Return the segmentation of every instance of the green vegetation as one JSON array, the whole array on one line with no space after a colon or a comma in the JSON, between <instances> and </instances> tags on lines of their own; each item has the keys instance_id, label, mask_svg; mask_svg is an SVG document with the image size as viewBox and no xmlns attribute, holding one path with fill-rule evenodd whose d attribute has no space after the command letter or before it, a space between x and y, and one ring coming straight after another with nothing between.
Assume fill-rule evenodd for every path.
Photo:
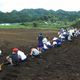
<instances>
[{"instance_id":1,"label":"green vegetation","mask_svg":"<svg viewBox=\"0 0 80 80\"><path fill-rule=\"evenodd\" d=\"M4 24L2 24L1 23L0 28L22 28L33 29L31 28L38 29L60 29L61 27L65 27L64 28L69 26L70 25L74 23L69 22L66 24L63 22L62 21L54 23L50 22L46 22L42 21L44 22L34 21L36 22L28 22L20 23L8 24L10 25Z\"/></svg>"},{"instance_id":2,"label":"green vegetation","mask_svg":"<svg viewBox=\"0 0 80 80\"><path fill-rule=\"evenodd\" d=\"M68 11L59 10L55 11L51 10L39 9L24 9L20 11L17 11L15 10L9 13L9 12L6 13L0 12L0 21L1 25L0 23L0 28L29 28L27 29L34 28L38 28L42 29L51 28L58 29L62 27L68 27L72 25L73 26L74 24L74 27L77 21L79 25L79 21L80 23L80 11L76 12L77 11L70 11L72 12ZM6 24L4 26L4 22L5 23L10 23L10 25L6 25ZM78 24L78 28L79 26Z\"/></svg>"}]
</instances>

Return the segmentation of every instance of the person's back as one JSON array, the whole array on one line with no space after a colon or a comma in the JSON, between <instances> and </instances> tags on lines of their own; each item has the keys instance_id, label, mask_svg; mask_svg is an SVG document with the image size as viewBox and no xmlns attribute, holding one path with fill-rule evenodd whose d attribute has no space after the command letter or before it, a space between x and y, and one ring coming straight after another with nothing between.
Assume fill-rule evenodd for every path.
<instances>
[{"instance_id":1,"label":"person's back","mask_svg":"<svg viewBox=\"0 0 80 80\"><path fill-rule=\"evenodd\" d=\"M31 50L29 54L33 60L37 63L39 63L41 58L39 50L36 48L31 48Z\"/></svg>"},{"instance_id":2,"label":"person's back","mask_svg":"<svg viewBox=\"0 0 80 80\"><path fill-rule=\"evenodd\" d=\"M46 37L45 38L44 37L42 41L44 45L45 44L46 44L48 40Z\"/></svg>"},{"instance_id":3,"label":"person's back","mask_svg":"<svg viewBox=\"0 0 80 80\"><path fill-rule=\"evenodd\" d=\"M33 54L34 55L39 55L39 51L36 49L34 49Z\"/></svg>"},{"instance_id":4,"label":"person's back","mask_svg":"<svg viewBox=\"0 0 80 80\"><path fill-rule=\"evenodd\" d=\"M34 55L35 56L41 54L38 52L40 51L35 48L32 48L31 51L30 55Z\"/></svg>"},{"instance_id":5,"label":"person's back","mask_svg":"<svg viewBox=\"0 0 80 80\"><path fill-rule=\"evenodd\" d=\"M55 37L53 39L53 45L52 43L53 47L55 47L61 46L62 43L60 39Z\"/></svg>"},{"instance_id":6,"label":"person's back","mask_svg":"<svg viewBox=\"0 0 80 80\"><path fill-rule=\"evenodd\" d=\"M28 57L23 53L25 52L23 52L19 50L18 49L17 55L18 53L18 57L22 60L24 60Z\"/></svg>"},{"instance_id":7,"label":"person's back","mask_svg":"<svg viewBox=\"0 0 80 80\"><path fill-rule=\"evenodd\" d=\"M47 44L48 49L51 48L52 48L52 46L50 42L51 41L47 41L46 46Z\"/></svg>"},{"instance_id":8,"label":"person's back","mask_svg":"<svg viewBox=\"0 0 80 80\"><path fill-rule=\"evenodd\" d=\"M6 60L12 65L14 65L19 62L18 53L17 55L18 48L13 48L12 53L12 54L6 57Z\"/></svg>"}]
</instances>

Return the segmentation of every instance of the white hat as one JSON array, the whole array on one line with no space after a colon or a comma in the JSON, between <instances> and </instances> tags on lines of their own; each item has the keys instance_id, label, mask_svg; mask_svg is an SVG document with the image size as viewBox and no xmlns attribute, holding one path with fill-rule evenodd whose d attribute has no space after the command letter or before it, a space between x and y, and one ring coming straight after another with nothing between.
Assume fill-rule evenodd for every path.
<instances>
[{"instance_id":1,"label":"white hat","mask_svg":"<svg viewBox=\"0 0 80 80\"><path fill-rule=\"evenodd\" d=\"M55 37L54 36L53 40L57 40L59 38Z\"/></svg>"}]
</instances>

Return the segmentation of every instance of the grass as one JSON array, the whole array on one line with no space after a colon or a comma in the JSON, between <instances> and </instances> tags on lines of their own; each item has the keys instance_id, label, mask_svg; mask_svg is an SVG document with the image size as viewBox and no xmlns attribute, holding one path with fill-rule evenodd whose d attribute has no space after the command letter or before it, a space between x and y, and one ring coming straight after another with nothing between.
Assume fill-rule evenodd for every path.
<instances>
[{"instance_id":1,"label":"grass","mask_svg":"<svg viewBox=\"0 0 80 80\"><path fill-rule=\"evenodd\" d=\"M16 28L20 28L33 29L59 29L63 27L65 28L66 27L72 24L73 23L69 23L69 21L65 26L65 23L63 22L59 22L53 23L49 22L46 24L43 22L35 22L36 23L36 27L33 27L33 24L34 22L27 22L23 24L18 23L7 25L0 25L0 28L9 28L13 29Z\"/></svg>"}]
</instances>

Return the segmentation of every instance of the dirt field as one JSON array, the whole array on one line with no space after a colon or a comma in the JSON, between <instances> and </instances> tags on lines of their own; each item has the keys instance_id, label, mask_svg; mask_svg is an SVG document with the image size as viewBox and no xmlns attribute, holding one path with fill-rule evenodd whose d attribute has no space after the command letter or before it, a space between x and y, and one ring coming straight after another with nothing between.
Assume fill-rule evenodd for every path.
<instances>
[{"instance_id":1,"label":"dirt field","mask_svg":"<svg viewBox=\"0 0 80 80\"><path fill-rule=\"evenodd\" d=\"M63 43L61 47L57 48L53 48L42 54L42 57L44 61L42 61L43 62L39 64L35 62L32 59L31 62L28 64L22 64L18 66L13 66L13 67L9 65L8 66L4 66L2 71L0 73L0 80L80 80L80 37L79 37L75 39L74 38L72 42L67 42ZM3 52L3 56L4 57L0 58L0 63L4 62L5 60L5 56L6 56L11 53L11 49L14 47L18 47L20 49L25 52L25 54L29 53L30 51L30 47L36 47L37 45L37 36L39 32L41 32L45 35L43 36L49 36L50 41L55 34L56 36L56 32L53 32L53 30L39 30L33 29L35 30L18 29L0 29L0 48L1 48ZM45 62L45 60L46 60L48 61Z\"/></svg>"}]
</instances>

